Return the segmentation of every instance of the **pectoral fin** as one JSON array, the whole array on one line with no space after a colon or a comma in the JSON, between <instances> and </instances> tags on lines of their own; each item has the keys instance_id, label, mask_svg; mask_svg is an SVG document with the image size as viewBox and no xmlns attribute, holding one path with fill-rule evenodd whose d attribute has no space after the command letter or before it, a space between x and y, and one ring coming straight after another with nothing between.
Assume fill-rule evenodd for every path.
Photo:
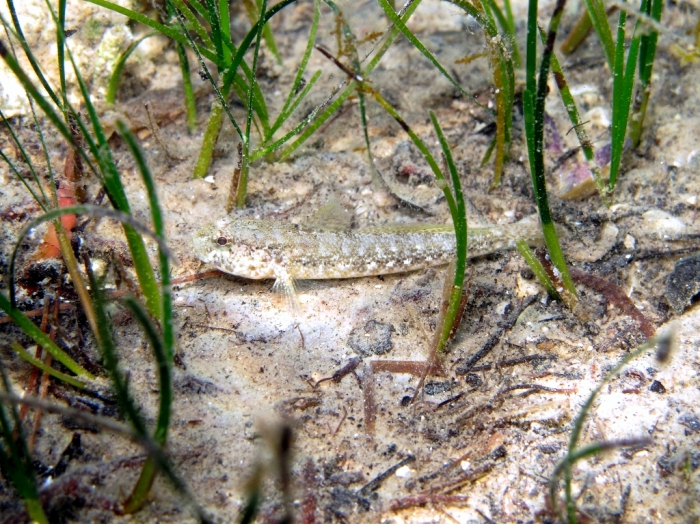
<instances>
[{"instance_id":1,"label":"pectoral fin","mask_svg":"<svg viewBox=\"0 0 700 524\"><path fill-rule=\"evenodd\" d=\"M285 275L281 276L278 276L273 285L273 291L280 293L283 295L288 306L293 312L298 312L300 309L300 305L297 294L295 280L289 275Z\"/></svg>"}]
</instances>

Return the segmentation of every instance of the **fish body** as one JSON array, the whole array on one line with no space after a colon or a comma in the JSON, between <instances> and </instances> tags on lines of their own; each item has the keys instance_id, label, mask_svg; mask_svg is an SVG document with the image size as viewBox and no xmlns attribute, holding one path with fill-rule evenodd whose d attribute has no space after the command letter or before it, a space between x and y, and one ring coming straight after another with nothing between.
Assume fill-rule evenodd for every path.
<instances>
[{"instance_id":1,"label":"fish body","mask_svg":"<svg viewBox=\"0 0 700 524\"><path fill-rule=\"evenodd\" d=\"M327 228L322 225L306 226L277 221L237 219L227 216L200 230L194 237L194 254L203 261L225 272L250 279L276 279L285 291L293 292L293 282L297 279L342 279L398 273L448 264L456 255L456 241L453 226L428 224L414 225L385 225L360 229L338 228L331 224ZM542 243L542 234L537 220L526 219L514 224L481 228L470 228L468 232L468 256L472 258L512 248L521 237L531 244Z\"/></svg>"}]
</instances>

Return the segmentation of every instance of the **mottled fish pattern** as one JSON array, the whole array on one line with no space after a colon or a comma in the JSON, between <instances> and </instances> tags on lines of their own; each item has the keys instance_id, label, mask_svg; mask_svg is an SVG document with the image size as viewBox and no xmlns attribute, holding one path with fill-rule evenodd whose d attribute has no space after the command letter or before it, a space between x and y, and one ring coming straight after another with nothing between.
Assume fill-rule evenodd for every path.
<instances>
[{"instance_id":1,"label":"mottled fish pattern","mask_svg":"<svg viewBox=\"0 0 700 524\"><path fill-rule=\"evenodd\" d=\"M319 225L309 226L293 224L279 221L239 219L227 216L198 231L194 236L194 254L204 262L230 274L252 279L275 279L285 292L293 293L295 279L341 279L398 273L448 264L455 257L456 241L452 225L385 225L360 229L337 228L332 224L326 229ZM542 243L542 233L537 219L529 218L513 224L483 228L470 228L468 235L468 256L472 258L515 247L516 240L524 239L530 244Z\"/></svg>"}]
</instances>

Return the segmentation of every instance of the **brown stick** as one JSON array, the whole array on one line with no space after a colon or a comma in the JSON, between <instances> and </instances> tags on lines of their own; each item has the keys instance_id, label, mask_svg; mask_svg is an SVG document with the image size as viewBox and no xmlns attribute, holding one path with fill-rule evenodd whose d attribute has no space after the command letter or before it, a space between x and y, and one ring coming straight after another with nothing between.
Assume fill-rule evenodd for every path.
<instances>
[{"instance_id":1,"label":"brown stick","mask_svg":"<svg viewBox=\"0 0 700 524\"><path fill-rule=\"evenodd\" d=\"M655 333L656 329L643 313L637 308L633 302L624 292L620 287L604 279L597 276L572 267L570 270L571 277L578 282L602 294L610 303L615 305L627 315L631 317L639 323L642 333L648 338L652 337Z\"/></svg>"},{"instance_id":2,"label":"brown stick","mask_svg":"<svg viewBox=\"0 0 700 524\"><path fill-rule=\"evenodd\" d=\"M32 369L27 387L27 391L29 394L33 394L38 382L40 370L34 366ZM42 309L42 320L40 328L42 333L46 333L48 322L50 304L50 300L47 298L44 303L44 307ZM25 418L28 410L28 406L24 405L20 409L20 413L19 417L22 422ZM41 360L43 349L40 345L36 347L35 356L36 359ZM31 444L30 449L31 451Z\"/></svg>"}]
</instances>

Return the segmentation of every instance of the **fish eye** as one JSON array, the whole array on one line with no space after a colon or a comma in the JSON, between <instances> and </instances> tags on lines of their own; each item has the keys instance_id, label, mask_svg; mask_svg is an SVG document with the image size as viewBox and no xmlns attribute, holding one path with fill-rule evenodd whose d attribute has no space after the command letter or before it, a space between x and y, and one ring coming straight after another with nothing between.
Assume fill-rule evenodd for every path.
<instances>
[{"instance_id":1,"label":"fish eye","mask_svg":"<svg viewBox=\"0 0 700 524\"><path fill-rule=\"evenodd\" d=\"M229 240L225 237L222 236L217 239L217 244L221 246L225 246Z\"/></svg>"}]
</instances>

